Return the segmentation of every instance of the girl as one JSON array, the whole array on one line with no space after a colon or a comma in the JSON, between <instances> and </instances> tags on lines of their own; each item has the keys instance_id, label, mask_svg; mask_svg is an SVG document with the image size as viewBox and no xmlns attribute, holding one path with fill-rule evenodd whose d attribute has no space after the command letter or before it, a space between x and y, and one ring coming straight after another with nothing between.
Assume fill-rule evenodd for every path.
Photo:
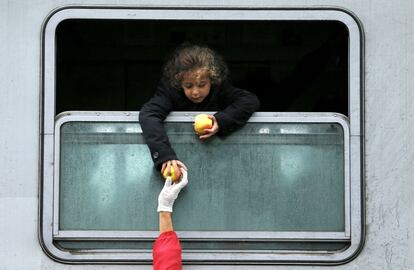
<instances>
[{"instance_id":1,"label":"girl","mask_svg":"<svg viewBox=\"0 0 414 270\"><path fill-rule=\"evenodd\" d=\"M253 94L245 90L234 87L228 83L228 69L222 57L207 47L188 44L184 44L178 48L166 62L163 69L163 76L159 83L157 92L142 108L139 114L139 121L141 125L144 137L151 153L154 164L158 170L170 172L170 167L174 166L174 171L180 173L179 167L187 168L178 158L171 146L162 123L171 111L218 111L208 117L214 121L211 129L205 129L203 135L199 135L199 140L205 140L215 135L224 136L243 126L260 105L258 98Z\"/></svg>"}]
</instances>

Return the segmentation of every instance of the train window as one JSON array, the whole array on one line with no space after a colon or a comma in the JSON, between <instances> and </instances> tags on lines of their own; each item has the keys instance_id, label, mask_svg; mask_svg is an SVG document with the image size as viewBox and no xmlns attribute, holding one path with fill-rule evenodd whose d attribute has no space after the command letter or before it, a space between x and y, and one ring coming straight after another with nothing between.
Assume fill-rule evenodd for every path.
<instances>
[{"instance_id":1,"label":"train window","mask_svg":"<svg viewBox=\"0 0 414 270\"><path fill-rule=\"evenodd\" d=\"M228 263L232 264L289 263L329 264L347 261L358 253L363 238L361 167L362 128L361 85L361 29L354 16L343 10L331 9L156 9L68 8L52 13L45 22L43 36L43 147L41 221L42 244L51 257L68 262L125 262L143 264L150 262L152 244L157 235L156 197L163 185L155 171L138 122L139 109L151 96L156 86L164 58L173 48L184 41L207 44L220 52L228 62L234 84L254 92L262 102L261 112L255 113L244 128L223 139L214 139L208 144L198 144L193 135L191 123L196 112L172 112L166 121L166 130L177 153L191 168L191 184L176 204L174 222L182 243L184 261L188 263Z\"/></svg>"}]
</instances>

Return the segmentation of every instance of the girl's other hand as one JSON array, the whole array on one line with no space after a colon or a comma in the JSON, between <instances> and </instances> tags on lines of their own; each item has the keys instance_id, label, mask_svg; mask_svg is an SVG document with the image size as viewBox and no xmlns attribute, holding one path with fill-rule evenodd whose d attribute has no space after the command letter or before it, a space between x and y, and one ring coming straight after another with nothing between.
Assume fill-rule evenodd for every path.
<instances>
[{"instance_id":1,"label":"girl's other hand","mask_svg":"<svg viewBox=\"0 0 414 270\"><path fill-rule=\"evenodd\" d=\"M213 126L209 129L204 129L204 134L199 136L199 139L202 141L204 141L209 138L216 134L219 130L219 127L217 122L214 116L212 115L208 115L208 116L213 122Z\"/></svg>"}]
</instances>

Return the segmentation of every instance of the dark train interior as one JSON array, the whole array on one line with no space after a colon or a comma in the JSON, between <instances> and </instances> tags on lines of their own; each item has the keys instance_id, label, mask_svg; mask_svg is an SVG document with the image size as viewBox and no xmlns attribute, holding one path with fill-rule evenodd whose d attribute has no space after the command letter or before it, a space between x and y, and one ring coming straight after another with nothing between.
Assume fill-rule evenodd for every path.
<instances>
[{"instance_id":1,"label":"dark train interior","mask_svg":"<svg viewBox=\"0 0 414 270\"><path fill-rule=\"evenodd\" d=\"M60 22L56 35L56 114L68 110L109 111L139 111L141 107L155 92L165 58L179 45L185 42L207 45L221 54L229 66L231 83L236 86L254 92L262 102L260 111L291 112L338 112L348 116L348 30L342 23L335 21L196 21L174 20L103 20L72 19Z\"/></svg>"}]
</instances>

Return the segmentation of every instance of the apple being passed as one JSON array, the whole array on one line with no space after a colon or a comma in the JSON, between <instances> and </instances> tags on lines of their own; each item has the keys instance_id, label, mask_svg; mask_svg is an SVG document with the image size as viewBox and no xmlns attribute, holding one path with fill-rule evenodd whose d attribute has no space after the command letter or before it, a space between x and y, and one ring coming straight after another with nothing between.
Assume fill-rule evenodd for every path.
<instances>
[{"instance_id":1,"label":"apple being passed","mask_svg":"<svg viewBox=\"0 0 414 270\"><path fill-rule=\"evenodd\" d=\"M195 117L194 126L194 130L195 130L197 134L201 135L205 133L204 130L204 129L208 129L212 128L213 124L213 123L212 119L209 118L207 114L199 114Z\"/></svg>"},{"instance_id":2,"label":"apple being passed","mask_svg":"<svg viewBox=\"0 0 414 270\"><path fill-rule=\"evenodd\" d=\"M170 169L170 173L168 173L167 168L164 170L163 175L165 179L169 176L171 176L171 178L173 182L178 181L181 175L180 173L176 174L173 166L171 166Z\"/></svg>"}]
</instances>

